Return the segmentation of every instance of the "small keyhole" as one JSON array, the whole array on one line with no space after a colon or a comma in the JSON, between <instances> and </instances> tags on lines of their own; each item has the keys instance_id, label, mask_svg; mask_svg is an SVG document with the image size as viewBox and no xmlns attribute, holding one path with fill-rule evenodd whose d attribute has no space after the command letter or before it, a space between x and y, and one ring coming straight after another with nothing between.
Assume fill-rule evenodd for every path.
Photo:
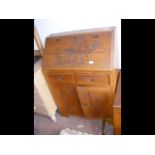
<instances>
[{"instance_id":1,"label":"small keyhole","mask_svg":"<svg viewBox=\"0 0 155 155\"><path fill-rule=\"evenodd\" d=\"M60 41L62 39L56 39L56 41Z\"/></svg>"},{"instance_id":2,"label":"small keyhole","mask_svg":"<svg viewBox=\"0 0 155 155\"><path fill-rule=\"evenodd\" d=\"M58 79L59 81L65 79L62 77L58 77Z\"/></svg>"},{"instance_id":3,"label":"small keyhole","mask_svg":"<svg viewBox=\"0 0 155 155\"><path fill-rule=\"evenodd\" d=\"M99 35L98 34L94 34L93 37L95 38L99 38Z\"/></svg>"},{"instance_id":4,"label":"small keyhole","mask_svg":"<svg viewBox=\"0 0 155 155\"><path fill-rule=\"evenodd\" d=\"M86 107L86 105L84 104L82 104L82 107Z\"/></svg>"},{"instance_id":5,"label":"small keyhole","mask_svg":"<svg viewBox=\"0 0 155 155\"><path fill-rule=\"evenodd\" d=\"M92 82L94 82L94 79L91 79Z\"/></svg>"}]
</instances>

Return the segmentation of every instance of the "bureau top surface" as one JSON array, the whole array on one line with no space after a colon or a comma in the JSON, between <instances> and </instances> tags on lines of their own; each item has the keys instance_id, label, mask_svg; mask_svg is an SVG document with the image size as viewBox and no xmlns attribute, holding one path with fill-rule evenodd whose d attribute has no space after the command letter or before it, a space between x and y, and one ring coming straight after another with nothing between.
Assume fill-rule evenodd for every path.
<instances>
[{"instance_id":1,"label":"bureau top surface","mask_svg":"<svg viewBox=\"0 0 155 155\"><path fill-rule=\"evenodd\" d=\"M106 28L104 29L95 29L79 31L70 32L54 34L46 38L45 49L44 57L43 62L43 69L48 70L96 70L100 71L104 70L113 69L114 51L114 28Z\"/></svg>"}]
</instances>

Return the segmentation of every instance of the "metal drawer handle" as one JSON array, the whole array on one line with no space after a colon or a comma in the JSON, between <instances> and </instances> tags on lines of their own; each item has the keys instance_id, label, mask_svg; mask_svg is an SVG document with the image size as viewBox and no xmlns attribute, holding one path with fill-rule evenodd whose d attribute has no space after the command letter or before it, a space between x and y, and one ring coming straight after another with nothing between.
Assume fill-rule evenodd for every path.
<instances>
[{"instance_id":1,"label":"metal drawer handle","mask_svg":"<svg viewBox=\"0 0 155 155\"><path fill-rule=\"evenodd\" d=\"M81 105L82 107L86 107L86 105L82 104Z\"/></svg>"},{"instance_id":2,"label":"metal drawer handle","mask_svg":"<svg viewBox=\"0 0 155 155\"><path fill-rule=\"evenodd\" d=\"M64 77L59 77L57 78L59 81L64 79Z\"/></svg>"}]
</instances>

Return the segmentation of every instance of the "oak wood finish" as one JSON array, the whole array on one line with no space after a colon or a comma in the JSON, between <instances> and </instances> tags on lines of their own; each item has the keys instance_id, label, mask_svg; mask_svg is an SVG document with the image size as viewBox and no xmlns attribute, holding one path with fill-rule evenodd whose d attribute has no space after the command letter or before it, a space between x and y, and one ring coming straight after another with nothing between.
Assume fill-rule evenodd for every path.
<instances>
[{"instance_id":1,"label":"oak wood finish","mask_svg":"<svg viewBox=\"0 0 155 155\"><path fill-rule=\"evenodd\" d=\"M84 85L82 84L87 85L97 85L110 86L110 76L107 74L79 74L77 76L76 74L77 83L80 85Z\"/></svg>"},{"instance_id":2,"label":"oak wood finish","mask_svg":"<svg viewBox=\"0 0 155 155\"><path fill-rule=\"evenodd\" d=\"M113 107L113 114L114 120L113 118L114 124L114 134L119 135L121 134L121 73L120 73L118 82L117 86L116 95Z\"/></svg>"},{"instance_id":3,"label":"oak wood finish","mask_svg":"<svg viewBox=\"0 0 155 155\"><path fill-rule=\"evenodd\" d=\"M79 86L81 87L77 87L77 91L80 99L80 102L84 115L89 118L99 118L112 117L112 99L111 92L110 88L96 87L88 87L82 86L84 87Z\"/></svg>"},{"instance_id":4,"label":"oak wood finish","mask_svg":"<svg viewBox=\"0 0 155 155\"><path fill-rule=\"evenodd\" d=\"M68 116L69 115L77 115L85 117L92 119L106 119L113 118L112 111L114 97L117 78L118 74L114 65L114 28L107 28L105 29L97 29L74 32L61 33L59 34L54 34L46 38L45 49L43 64L43 71L51 91L54 97L56 103L62 115Z\"/></svg>"}]
</instances>

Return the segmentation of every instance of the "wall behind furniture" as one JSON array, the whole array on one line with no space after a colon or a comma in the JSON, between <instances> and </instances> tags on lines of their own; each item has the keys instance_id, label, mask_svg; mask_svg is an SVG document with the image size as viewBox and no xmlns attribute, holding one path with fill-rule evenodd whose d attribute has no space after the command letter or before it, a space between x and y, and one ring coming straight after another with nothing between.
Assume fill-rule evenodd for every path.
<instances>
[{"instance_id":1,"label":"wall behind furniture","mask_svg":"<svg viewBox=\"0 0 155 155\"><path fill-rule=\"evenodd\" d=\"M94 17L96 16L94 16L90 18L71 18L53 19L47 20L43 19L36 19L35 21L35 25L38 31L41 38L43 45L45 45L45 40L47 36L53 33L57 33L61 32L78 30L95 28L99 28L115 26L116 28L116 35L115 42L117 62L116 63L119 69L120 68L121 70L121 19L119 18L115 18L99 19ZM38 49L35 42L34 43L34 48L35 50Z\"/></svg>"}]
</instances>

